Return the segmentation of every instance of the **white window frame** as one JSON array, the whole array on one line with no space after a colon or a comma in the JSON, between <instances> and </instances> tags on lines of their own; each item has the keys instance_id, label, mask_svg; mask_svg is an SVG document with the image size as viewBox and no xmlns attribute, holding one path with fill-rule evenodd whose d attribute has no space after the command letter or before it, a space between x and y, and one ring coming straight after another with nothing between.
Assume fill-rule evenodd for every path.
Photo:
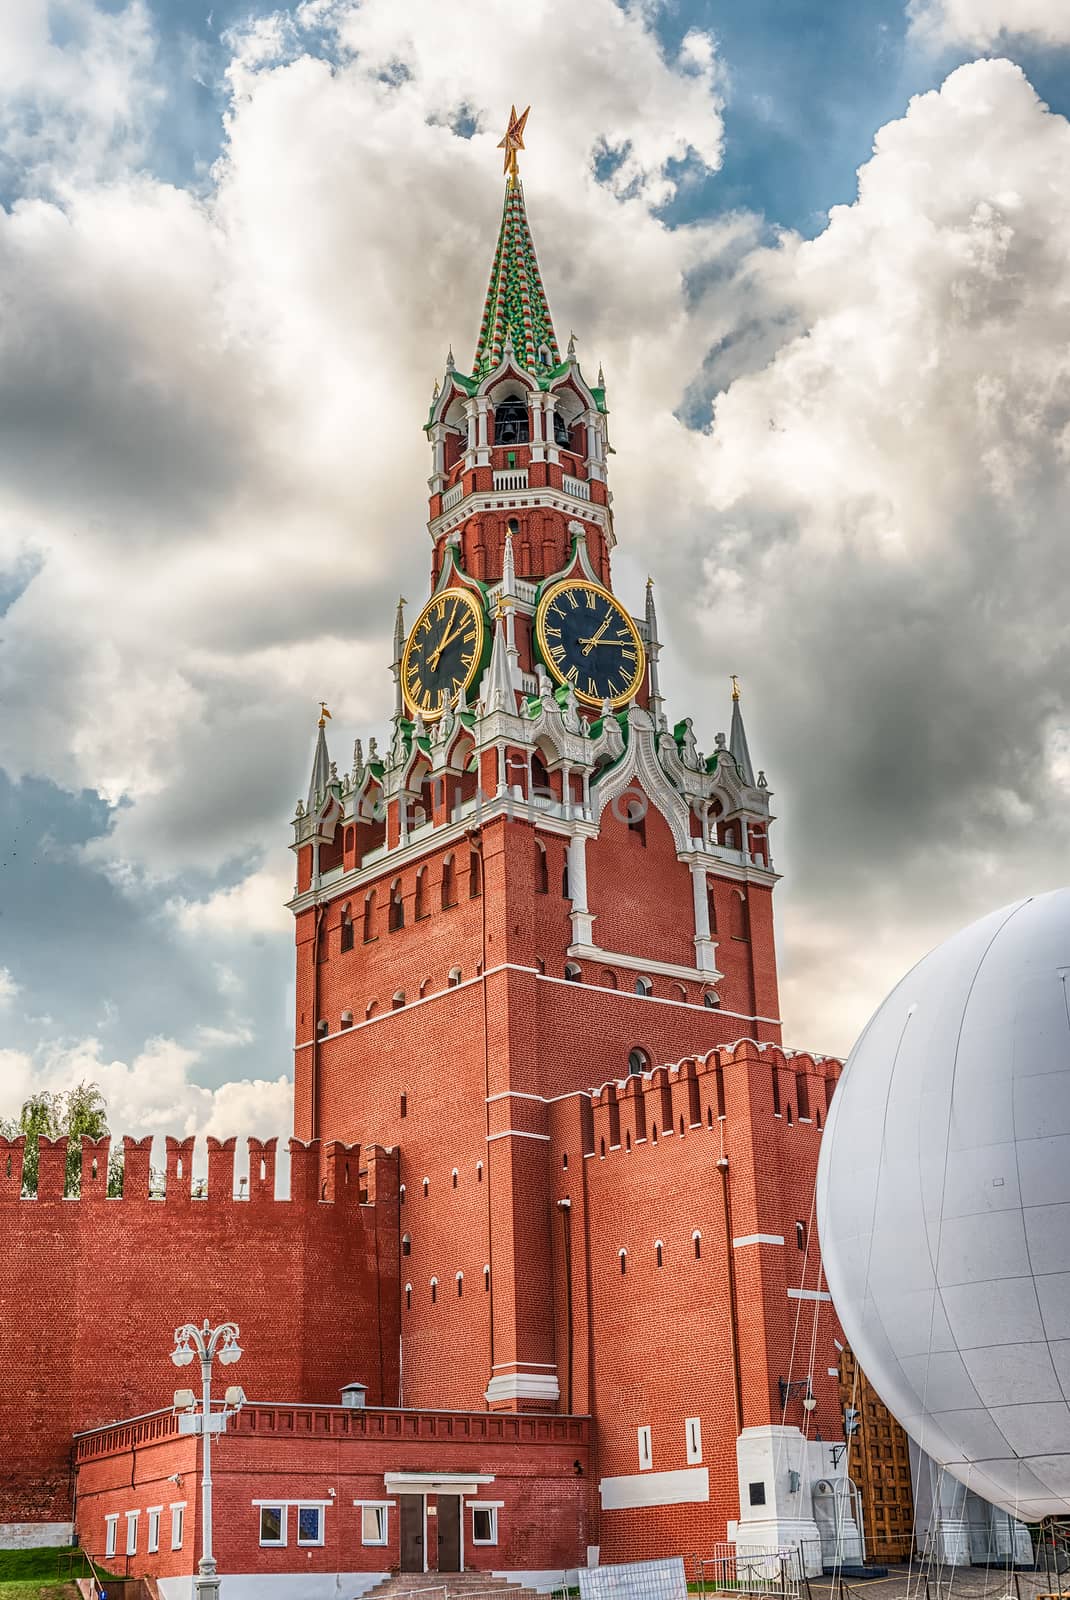
<instances>
[{"instance_id":1,"label":"white window frame","mask_svg":"<svg viewBox=\"0 0 1070 1600\"><path fill-rule=\"evenodd\" d=\"M171 1513L171 1548L173 1550L182 1550L184 1537L184 1517L186 1502L176 1502L169 1505Z\"/></svg>"},{"instance_id":2,"label":"white window frame","mask_svg":"<svg viewBox=\"0 0 1070 1600\"><path fill-rule=\"evenodd\" d=\"M137 1554L137 1543L138 1521L141 1511L129 1511L125 1513L127 1526L126 1539L126 1548L125 1552L128 1556Z\"/></svg>"},{"instance_id":3,"label":"white window frame","mask_svg":"<svg viewBox=\"0 0 1070 1600\"><path fill-rule=\"evenodd\" d=\"M118 1514L110 1514L105 1517L106 1530L105 1547L105 1557L113 1557L117 1551L117 1534Z\"/></svg>"},{"instance_id":4,"label":"white window frame","mask_svg":"<svg viewBox=\"0 0 1070 1600\"><path fill-rule=\"evenodd\" d=\"M163 1506L147 1507L147 1553L158 1553L160 1545L160 1525Z\"/></svg>"},{"instance_id":5,"label":"white window frame","mask_svg":"<svg viewBox=\"0 0 1070 1600\"><path fill-rule=\"evenodd\" d=\"M263 1548L286 1548L288 1540L288 1504L283 1501L261 1501L255 1503L257 1508L259 1524L258 1535L259 1546ZM276 1539L265 1539L263 1531L263 1516L265 1511L278 1511L280 1516L280 1537Z\"/></svg>"},{"instance_id":6,"label":"white window frame","mask_svg":"<svg viewBox=\"0 0 1070 1600\"><path fill-rule=\"evenodd\" d=\"M685 1419L685 1430L686 1460L689 1465L697 1465L702 1463L702 1448L701 1419L697 1417Z\"/></svg>"},{"instance_id":7,"label":"white window frame","mask_svg":"<svg viewBox=\"0 0 1070 1600\"><path fill-rule=\"evenodd\" d=\"M361 1543L363 1547L386 1547L389 1543L389 1507L395 1502L387 1501L353 1501L353 1504L361 1511ZM382 1538L367 1538L364 1518L367 1511L374 1511L381 1514Z\"/></svg>"},{"instance_id":8,"label":"white window frame","mask_svg":"<svg viewBox=\"0 0 1070 1600\"><path fill-rule=\"evenodd\" d=\"M281 1515L281 1537L277 1540L265 1540L260 1536L259 1545L263 1548L286 1548L288 1544L289 1524L289 1512L293 1510L299 1513L303 1510L316 1510L319 1514L319 1536L314 1540L301 1537L299 1515L296 1524L296 1544L302 1548L323 1548L326 1542L326 1512L334 1502L330 1500L267 1498L253 1500L251 1503L262 1519L263 1510L278 1510Z\"/></svg>"},{"instance_id":9,"label":"white window frame","mask_svg":"<svg viewBox=\"0 0 1070 1600\"><path fill-rule=\"evenodd\" d=\"M471 1544L485 1547L497 1545L499 1537L498 1512L504 1506L504 1502L470 1501L467 1504L472 1513L471 1522ZM487 1538L479 1538L476 1533L476 1514L479 1510L487 1513L490 1521L491 1536Z\"/></svg>"},{"instance_id":10,"label":"white window frame","mask_svg":"<svg viewBox=\"0 0 1070 1600\"><path fill-rule=\"evenodd\" d=\"M652 1434L650 1424L637 1427L637 1438L639 1469L641 1471L652 1470Z\"/></svg>"},{"instance_id":11,"label":"white window frame","mask_svg":"<svg viewBox=\"0 0 1070 1600\"><path fill-rule=\"evenodd\" d=\"M296 1541L298 1546L304 1548L316 1548L323 1547L325 1543L325 1506L320 1502L293 1503L296 1514ZM316 1511L318 1522L318 1536L311 1539L303 1537L301 1533L300 1521L302 1511Z\"/></svg>"}]
</instances>

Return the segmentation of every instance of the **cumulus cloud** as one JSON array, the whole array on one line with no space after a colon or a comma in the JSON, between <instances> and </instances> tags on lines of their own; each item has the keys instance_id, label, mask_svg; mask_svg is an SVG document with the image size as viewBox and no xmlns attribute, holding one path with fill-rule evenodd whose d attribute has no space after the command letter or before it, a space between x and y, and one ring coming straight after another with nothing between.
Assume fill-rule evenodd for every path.
<instances>
[{"instance_id":1,"label":"cumulus cloud","mask_svg":"<svg viewBox=\"0 0 1070 1600\"><path fill-rule=\"evenodd\" d=\"M942 46L961 44L988 50L1010 39L1027 40L1043 46L1060 46L1070 44L1070 13L1062 0L910 0L908 7L911 31L927 43Z\"/></svg>"},{"instance_id":2,"label":"cumulus cloud","mask_svg":"<svg viewBox=\"0 0 1070 1600\"><path fill-rule=\"evenodd\" d=\"M234 885L201 899L175 897L167 903L167 911L181 930L188 935L232 936L236 934L277 933L289 930L290 915L285 909L285 902L293 893L293 874L282 869L272 871L265 869L251 873Z\"/></svg>"},{"instance_id":3,"label":"cumulus cloud","mask_svg":"<svg viewBox=\"0 0 1070 1600\"><path fill-rule=\"evenodd\" d=\"M9 1006L19 992L19 986L10 970L5 966L0 966L0 1009Z\"/></svg>"},{"instance_id":4,"label":"cumulus cloud","mask_svg":"<svg viewBox=\"0 0 1070 1600\"><path fill-rule=\"evenodd\" d=\"M346 765L349 737L384 732L393 597L427 582L425 407L451 341L463 363L473 347L500 203L500 85L535 107L522 171L558 333L576 327L585 366L605 362L611 408L619 589L637 607L647 568L656 572L670 708L695 714L706 748L728 715L710 681L741 672L752 747L775 788L788 1038L839 1050L923 945L996 900L1050 884L1066 833L1065 556L1059 533L1070 447L1068 130L1007 61L966 66L879 132L856 197L809 243L739 213L669 228L664 202L723 156L720 69L710 39L695 32L667 59L640 4L442 7L429 0L315 0L231 34L226 145L203 195L130 171L101 184L75 171L0 214L0 407L0 567L31 574L3 620L0 763L123 802L82 856L141 906L151 905L236 995L233 1017L167 1019L158 1078L171 1088L149 1107L132 1100L133 1054L111 1074L117 1104L142 1117L244 1112L195 1083L206 1051L241 1047L259 1010L248 971L256 940L275 941L290 883L285 815L305 784L317 700L332 702L332 752ZM568 33L549 75L543 45Z\"/></svg>"},{"instance_id":5,"label":"cumulus cloud","mask_svg":"<svg viewBox=\"0 0 1070 1600\"><path fill-rule=\"evenodd\" d=\"M90 0L21 0L5 9L0 67L0 157L19 184L103 177L123 172L143 155L146 139L163 92L153 78L154 41L149 12L142 0L106 9Z\"/></svg>"},{"instance_id":6,"label":"cumulus cloud","mask_svg":"<svg viewBox=\"0 0 1070 1600\"><path fill-rule=\"evenodd\" d=\"M1065 805L1068 645L1062 619L1070 572L1060 526L1070 460L1070 201L1062 178L1070 158L1070 126L1043 106L1017 66L998 60L965 66L880 132L853 205L834 210L823 235L781 247L790 269L775 291L802 324L769 361L718 394L702 474L721 536L691 553L702 561L705 649L728 647L743 662L757 637L767 644L749 671L760 694L763 751L775 751L799 926L788 934L789 1004L813 1015L835 1039L838 1009L857 1023L885 980L949 925L1013 895L1054 884L1070 833ZM889 956L845 1008L834 1001L840 972L857 968L859 944ZM840 945L815 970L805 931L817 924Z\"/></svg>"}]
</instances>

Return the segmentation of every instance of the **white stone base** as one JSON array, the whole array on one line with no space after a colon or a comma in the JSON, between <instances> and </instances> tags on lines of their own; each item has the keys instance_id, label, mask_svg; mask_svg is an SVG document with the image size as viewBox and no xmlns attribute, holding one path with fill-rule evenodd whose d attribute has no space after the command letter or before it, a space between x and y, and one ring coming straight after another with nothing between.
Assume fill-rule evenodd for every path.
<instances>
[{"instance_id":1,"label":"white stone base","mask_svg":"<svg viewBox=\"0 0 1070 1600\"><path fill-rule=\"evenodd\" d=\"M792 1547L799 1549L807 1577L821 1576L823 1569L820 1532L812 1518L774 1518L736 1523L734 1535L729 1535L741 1553L749 1549L782 1549Z\"/></svg>"},{"instance_id":2,"label":"white stone base","mask_svg":"<svg viewBox=\"0 0 1070 1600\"><path fill-rule=\"evenodd\" d=\"M21 1522L0 1524L0 1549L54 1548L68 1546L73 1540L73 1522Z\"/></svg>"},{"instance_id":3,"label":"white stone base","mask_svg":"<svg viewBox=\"0 0 1070 1600\"><path fill-rule=\"evenodd\" d=\"M222 1581L222 1591L227 1600L340 1600L357 1600L390 1575L384 1572L296 1574L224 1574ZM504 1583L514 1583L542 1592L578 1587L577 1570L550 1569L525 1571L494 1571L492 1576ZM192 1576L158 1578L157 1583L164 1600L194 1600L196 1579Z\"/></svg>"},{"instance_id":4,"label":"white stone base","mask_svg":"<svg viewBox=\"0 0 1070 1600\"><path fill-rule=\"evenodd\" d=\"M972 1562L969 1521L963 1517L942 1516L927 1528L919 1541L922 1553L928 1558L946 1566L970 1566Z\"/></svg>"},{"instance_id":5,"label":"white stone base","mask_svg":"<svg viewBox=\"0 0 1070 1600\"><path fill-rule=\"evenodd\" d=\"M797 1427L774 1424L745 1428L736 1441L740 1512L733 1539L739 1547L800 1547L808 1577L821 1575L821 1535L812 1513L811 1484L814 1473L810 1456L813 1448ZM761 1484L765 1503L751 1504L751 1484Z\"/></svg>"},{"instance_id":6,"label":"white stone base","mask_svg":"<svg viewBox=\"0 0 1070 1600\"><path fill-rule=\"evenodd\" d=\"M556 1402L561 1395L555 1370L542 1373L519 1371L498 1374L492 1377L485 1392L485 1399L489 1404L498 1401L520 1399L536 1400L544 1402Z\"/></svg>"},{"instance_id":7,"label":"white stone base","mask_svg":"<svg viewBox=\"0 0 1070 1600\"><path fill-rule=\"evenodd\" d=\"M357 1600L369 1590L389 1577L389 1573L304 1573L287 1574L223 1574L222 1591L227 1600L340 1600ZM194 1600L196 1579L192 1576L158 1578L157 1583L164 1600Z\"/></svg>"}]
</instances>

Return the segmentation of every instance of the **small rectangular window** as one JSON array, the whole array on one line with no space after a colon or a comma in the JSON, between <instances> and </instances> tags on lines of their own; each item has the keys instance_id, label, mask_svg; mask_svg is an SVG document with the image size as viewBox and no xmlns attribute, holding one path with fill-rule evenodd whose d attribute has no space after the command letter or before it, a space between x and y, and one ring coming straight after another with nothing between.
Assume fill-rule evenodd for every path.
<instances>
[{"instance_id":1,"label":"small rectangular window","mask_svg":"<svg viewBox=\"0 0 1070 1600\"><path fill-rule=\"evenodd\" d=\"M286 1546L286 1523L285 1508L279 1505L269 1506L260 1506L260 1533L259 1542L261 1546Z\"/></svg>"},{"instance_id":2,"label":"small rectangular window","mask_svg":"<svg viewBox=\"0 0 1070 1600\"><path fill-rule=\"evenodd\" d=\"M298 1507L298 1530L297 1539L298 1545L323 1545L323 1516L322 1507Z\"/></svg>"},{"instance_id":3,"label":"small rectangular window","mask_svg":"<svg viewBox=\"0 0 1070 1600\"><path fill-rule=\"evenodd\" d=\"M751 1482L749 1485L749 1502L751 1506L758 1506L766 1504L766 1500L765 1483L764 1482Z\"/></svg>"},{"instance_id":4,"label":"small rectangular window","mask_svg":"<svg viewBox=\"0 0 1070 1600\"><path fill-rule=\"evenodd\" d=\"M117 1515L108 1515L106 1519L106 1531L105 1556L110 1557L115 1556L117 1545Z\"/></svg>"},{"instance_id":5,"label":"small rectangular window","mask_svg":"<svg viewBox=\"0 0 1070 1600\"><path fill-rule=\"evenodd\" d=\"M171 1550L182 1550L184 1534L184 1513L185 1507L184 1503L171 1505Z\"/></svg>"},{"instance_id":6,"label":"small rectangular window","mask_svg":"<svg viewBox=\"0 0 1070 1600\"><path fill-rule=\"evenodd\" d=\"M639 1470L649 1470L652 1465L652 1442L650 1426L642 1426L637 1429Z\"/></svg>"},{"instance_id":7,"label":"small rectangular window","mask_svg":"<svg viewBox=\"0 0 1070 1600\"><path fill-rule=\"evenodd\" d=\"M685 1423L686 1457L688 1464L700 1464L702 1460L701 1424L700 1418L688 1418Z\"/></svg>"},{"instance_id":8,"label":"small rectangular window","mask_svg":"<svg viewBox=\"0 0 1070 1600\"><path fill-rule=\"evenodd\" d=\"M472 1507L473 1519L473 1544L494 1545L498 1543L497 1521L498 1507L475 1505Z\"/></svg>"},{"instance_id":9,"label":"small rectangular window","mask_svg":"<svg viewBox=\"0 0 1070 1600\"><path fill-rule=\"evenodd\" d=\"M139 1512L128 1512L126 1516L127 1523L126 1546L126 1555L133 1555L137 1553L137 1532Z\"/></svg>"},{"instance_id":10,"label":"small rectangular window","mask_svg":"<svg viewBox=\"0 0 1070 1600\"><path fill-rule=\"evenodd\" d=\"M152 1553L159 1551L161 1508L151 1508L148 1513L147 1552Z\"/></svg>"},{"instance_id":11,"label":"small rectangular window","mask_svg":"<svg viewBox=\"0 0 1070 1600\"><path fill-rule=\"evenodd\" d=\"M388 1542L388 1506L384 1504L364 1504L361 1508L362 1544L366 1546L385 1546Z\"/></svg>"}]
</instances>

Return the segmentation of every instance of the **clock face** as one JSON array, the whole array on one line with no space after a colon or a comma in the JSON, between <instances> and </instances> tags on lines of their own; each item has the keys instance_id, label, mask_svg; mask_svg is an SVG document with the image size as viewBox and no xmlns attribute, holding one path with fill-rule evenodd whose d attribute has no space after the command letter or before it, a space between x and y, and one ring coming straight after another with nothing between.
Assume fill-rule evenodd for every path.
<instances>
[{"instance_id":1,"label":"clock face","mask_svg":"<svg viewBox=\"0 0 1070 1600\"><path fill-rule=\"evenodd\" d=\"M460 693L464 695L476 676L482 658L485 635L482 605L468 590L448 588L432 598L424 608L410 632L403 654L401 667L404 698L411 713L419 712L428 720L441 715Z\"/></svg>"},{"instance_id":2,"label":"clock face","mask_svg":"<svg viewBox=\"0 0 1070 1600\"><path fill-rule=\"evenodd\" d=\"M536 617L537 640L542 658L558 683L571 684L579 700L596 707L607 699L614 708L628 701L641 684L645 667L644 647L631 617L608 591L585 580L565 580L555 585L541 598Z\"/></svg>"}]
</instances>

